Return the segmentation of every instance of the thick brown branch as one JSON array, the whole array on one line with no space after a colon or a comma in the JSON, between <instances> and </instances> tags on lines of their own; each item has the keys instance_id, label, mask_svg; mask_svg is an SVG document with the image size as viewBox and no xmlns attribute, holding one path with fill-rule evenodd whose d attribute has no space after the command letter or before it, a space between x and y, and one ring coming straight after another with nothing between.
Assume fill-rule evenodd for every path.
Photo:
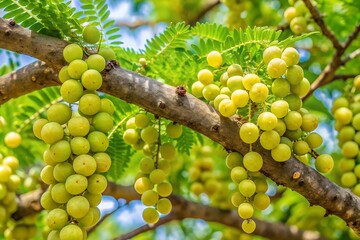
<instances>
[{"instance_id":1,"label":"thick brown branch","mask_svg":"<svg viewBox=\"0 0 360 240\"><path fill-rule=\"evenodd\" d=\"M350 46L353 41L357 38L360 32L360 24L358 25L357 26L351 35L350 35L345 43L343 48L346 49Z\"/></svg>"},{"instance_id":2,"label":"thick brown branch","mask_svg":"<svg viewBox=\"0 0 360 240\"><path fill-rule=\"evenodd\" d=\"M0 86L0 98L2 103L12 98L18 97L22 95L30 89L33 91L41 89L45 87L53 86L58 85L57 80L57 75L54 70L43 62L37 61L22 68L14 72L1 77Z\"/></svg>"},{"instance_id":3,"label":"thick brown branch","mask_svg":"<svg viewBox=\"0 0 360 240\"><path fill-rule=\"evenodd\" d=\"M155 228L170 221L177 220L182 220L186 218L202 219L211 222L215 222L239 229L241 229L242 220L238 215L237 211L222 210L218 208L205 205L187 200L181 196L171 195L169 198L173 205L173 211L166 217L161 219L158 223L153 226L145 225L116 239L116 240L127 239L141 233ZM257 219L253 219L258 224L254 234L265 237L269 239L280 240L292 239L293 240L319 240L324 239L317 232L311 231L303 231L293 226L289 226L282 223L273 223ZM15 219L20 219L25 216L41 211L40 201L40 197L43 191L39 189L35 191L24 194L20 196L19 209L13 216L18 217ZM109 182L108 186L103 194L112 196L117 199L122 198L129 202L133 200L140 200L140 195L136 193L132 186L125 186L117 185L113 182Z\"/></svg>"},{"instance_id":4,"label":"thick brown branch","mask_svg":"<svg viewBox=\"0 0 360 240\"><path fill-rule=\"evenodd\" d=\"M239 133L239 127L237 123L228 118L221 117L216 110L200 100L189 94L181 96L176 93L176 88L153 80L149 78L121 68L115 68L104 74L104 83L101 91L107 93L143 108L147 111L164 118L177 122L198 132L221 144L227 149L246 154L249 150L247 145L240 140ZM293 157L283 163L275 162L271 157L270 152L265 150L258 143L253 145L253 150L262 153L264 161L262 172L277 183L293 189L303 195L313 205L319 205L325 208L328 214L334 214L345 220L356 232L360 233L360 199L348 190L340 187L308 166L300 162ZM51 37L34 34L40 43L34 41L26 47L26 53L41 58L46 62L46 55L49 59L48 64L56 69L60 68L64 60L60 60L62 53L60 46L65 46L64 42L60 40L56 41ZM29 30L17 27L15 32L9 32L12 37L22 39L30 37ZM0 47L5 48L9 47L14 51L22 53L24 46L13 46L12 42L0 40ZM50 49L50 46L43 48L41 54L30 49L41 49L39 45L48 40L56 43ZM6 21L0 19L0 37L3 36L4 25L8 28ZM301 177L294 180L292 176L295 171L300 173ZM23 94L33 91L33 89L26 89ZM53 62L53 60L58 58L59 62ZM45 53L50 50L52 55ZM334 71L328 70L332 75ZM0 99L0 104L5 101Z\"/></svg>"},{"instance_id":5,"label":"thick brown branch","mask_svg":"<svg viewBox=\"0 0 360 240\"><path fill-rule=\"evenodd\" d=\"M119 237L112 239L115 240L128 240L140 234L150 230L153 230L160 226L172 221L176 219L175 214L173 213L171 213L166 216L159 219L159 220L156 224L150 225L147 224L135 229L134 230Z\"/></svg>"},{"instance_id":6,"label":"thick brown branch","mask_svg":"<svg viewBox=\"0 0 360 240\"><path fill-rule=\"evenodd\" d=\"M303 1L309 10L314 20L320 28L322 32L332 43L335 49L339 49L338 50L343 48L341 44L338 40L333 32L328 28L323 19L323 18L318 10L316 6L314 6L311 0L303 0Z\"/></svg>"}]
</instances>

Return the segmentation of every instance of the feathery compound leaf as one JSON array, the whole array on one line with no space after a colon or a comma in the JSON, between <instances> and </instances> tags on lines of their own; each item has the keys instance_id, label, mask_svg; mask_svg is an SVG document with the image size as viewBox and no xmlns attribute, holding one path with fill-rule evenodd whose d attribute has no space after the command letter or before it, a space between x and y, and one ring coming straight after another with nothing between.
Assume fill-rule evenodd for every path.
<instances>
[{"instance_id":1,"label":"feathery compound leaf","mask_svg":"<svg viewBox=\"0 0 360 240\"><path fill-rule=\"evenodd\" d=\"M71 1L65 2L56 0L52 1L30 0L5 0L0 4L0 8L5 12L4 18L11 18L15 20L17 24L19 24L32 30L38 32L48 35L60 38L77 39L77 34L81 33L82 28L79 23L76 17L74 16L75 8L70 7Z\"/></svg>"},{"instance_id":2,"label":"feathery compound leaf","mask_svg":"<svg viewBox=\"0 0 360 240\"><path fill-rule=\"evenodd\" d=\"M283 47L284 48L291 44L292 44L297 41L304 39L311 36L315 34L319 34L320 33L316 31L314 32L306 33L299 36L294 37L292 36L288 38L287 38L284 40L279 42L278 45L279 47Z\"/></svg>"},{"instance_id":3,"label":"feathery compound leaf","mask_svg":"<svg viewBox=\"0 0 360 240\"><path fill-rule=\"evenodd\" d=\"M192 130L188 128L183 126L183 132L181 136L177 141L176 148L178 149L179 153L183 153L189 155L190 155L190 151L193 145L196 144L197 141L195 136Z\"/></svg>"},{"instance_id":4,"label":"feathery compound leaf","mask_svg":"<svg viewBox=\"0 0 360 240\"><path fill-rule=\"evenodd\" d=\"M122 42L118 40L121 36L119 32L120 28L113 25L116 21L109 19L110 13L106 0L79 0L82 4L81 8L84 10L84 17L80 18L80 23L91 22L91 25L100 26L102 34L102 38L110 45L114 46L122 44Z\"/></svg>"},{"instance_id":5,"label":"feathery compound leaf","mask_svg":"<svg viewBox=\"0 0 360 240\"><path fill-rule=\"evenodd\" d=\"M134 153L134 152L131 148L131 146L126 144L123 140L122 136L122 132L118 131L111 137L109 146L107 152L111 157L112 161L112 165L107 174L107 176L115 180L119 179L119 178L123 173L127 167L131 158L131 157Z\"/></svg>"},{"instance_id":6,"label":"feathery compound leaf","mask_svg":"<svg viewBox=\"0 0 360 240\"><path fill-rule=\"evenodd\" d=\"M214 23L205 23L203 24L197 23L196 26L191 29L191 33L196 36L199 36L200 38L209 39L220 42L223 42L230 35L230 31L229 28L225 27L225 26Z\"/></svg>"},{"instance_id":7,"label":"feathery compound leaf","mask_svg":"<svg viewBox=\"0 0 360 240\"><path fill-rule=\"evenodd\" d=\"M175 25L171 24L163 33L156 36L148 42L145 48L145 54L148 59L152 59L156 58L162 54L167 51L172 50L179 48L185 50L187 41L190 37L189 26L184 23L178 23Z\"/></svg>"}]
</instances>

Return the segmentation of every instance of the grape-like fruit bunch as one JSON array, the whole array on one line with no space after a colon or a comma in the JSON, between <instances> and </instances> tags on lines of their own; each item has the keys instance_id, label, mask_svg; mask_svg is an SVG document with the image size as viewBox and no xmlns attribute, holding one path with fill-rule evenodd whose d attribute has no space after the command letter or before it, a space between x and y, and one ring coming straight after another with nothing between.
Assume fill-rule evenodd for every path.
<instances>
[{"instance_id":1,"label":"grape-like fruit bunch","mask_svg":"<svg viewBox=\"0 0 360 240\"><path fill-rule=\"evenodd\" d=\"M160 214L168 214L172 209L171 201L167 198L172 192L172 184L165 180L170 172L170 163L176 159L176 149L172 142L163 143L161 140L161 119L152 119L145 113L138 113L137 115L129 119L126 123L126 130L124 131L123 138L126 143L132 146L135 150L143 152L144 156L141 160L139 165L140 171L137 175L134 185L135 190L141 195L141 200L145 206L149 206L143 211L143 220L149 224L154 224L159 220ZM178 139L182 134L182 126L171 122L167 124L165 131L169 139Z\"/></svg>"},{"instance_id":2,"label":"grape-like fruit bunch","mask_svg":"<svg viewBox=\"0 0 360 240\"><path fill-rule=\"evenodd\" d=\"M249 152L244 156L243 156L237 152L230 152L226 158L226 165L231 171L230 177L237 187L237 191L234 192L231 198L232 204L237 208L239 216L244 219L242 226L243 231L247 233L251 233L255 230L256 226L255 222L251 219L255 209L264 210L270 205L270 198L266 193L268 186L266 179L263 175L258 172L257 168L253 169L249 164L256 166L260 162L262 163L261 155L256 152Z\"/></svg>"},{"instance_id":3,"label":"grape-like fruit bunch","mask_svg":"<svg viewBox=\"0 0 360 240\"><path fill-rule=\"evenodd\" d=\"M300 0L298 0L293 2L293 6L288 7L284 12L284 18L287 23L289 23L291 31L296 35L299 35L307 31L308 22L310 18L309 16L309 12L304 2Z\"/></svg>"},{"instance_id":4,"label":"grape-like fruit bunch","mask_svg":"<svg viewBox=\"0 0 360 240\"><path fill-rule=\"evenodd\" d=\"M102 76L100 72L104 70L107 59L115 57L109 49L100 54L92 54L83 61L83 50L78 44L68 44L63 51L64 57L68 64L62 68L59 74L59 78L62 83L60 91L64 102L51 105L47 111L47 119L39 119L34 122L33 127L34 135L51 146L44 153L43 158L46 165L41 171L40 175L43 182L49 185L48 190L41 196L41 205L49 212L46 218L46 224L51 230L46 239L86 239L86 229L96 224L100 217L100 212L97 206L102 198L102 192L107 188L107 180L103 174L109 170L111 163L111 157L106 153L109 143L107 134L113 127L112 115L115 110L113 103L108 98L100 98L97 91L102 86ZM88 26L84 30L83 39L91 44L98 42L100 34L96 28ZM76 103L78 111L74 111L72 106Z\"/></svg>"},{"instance_id":5,"label":"grape-like fruit bunch","mask_svg":"<svg viewBox=\"0 0 360 240\"><path fill-rule=\"evenodd\" d=\"M216 206L223 209L229 209L232 207L231 202L231 194L228 186L229 184L228 177L224 176L221 171L217 171L217 169L215 166L216 162L214 158L216 153L214 147L205 145L200 147L197 146L193 147L191 155L191 165L188 171L190 183L190 192L198 197L202 194L206 194L211 202L211 205Z\"/></svg>"},{"instance_id":6,"label":"grape-like fruit bunch","mask_svg":"<svg viewBox=\"0 0 360 240\"><path fill-rule=\"evenodd\" d=\"M360 164L358 164L360 157L359 147L360 143L360 75L354 79L351 87L346 89L343 95L335 99L331 110L334 115L335 121L335 128L338 132L338 144L341 149L343 158L339 162L339 169L341 173L341 183L343 187L350 188L356 195L360 196Z\"/></svg>"},{"instance_id":7,"label":"grape-like fruit bunch","mask_svg":"<svg viewBox=\"0 0 360 240\"><path fill-rule=\"evenodd\" d=\"M13 156L7 156L4 158L0 153L0 230L5 233L6 239L13 239L11 237L14 229L13 224L11 219L11 215L18 209L16 192L19 188L21 184L21 179L16 172L19 166L19 162L17 158ZM32 238L31 234L28 234L27 228L24 228L24 235L19 235L18 239L29 239L26 237Z\"/></svg>"},{"instance_id":8,"label":"grape-like fruit bunch","mask_svg":"<svg viewBox=\"0 0 360 240\"><path fill-rule=\"evenodd\" d=\"M331 156L327 154L319 155L314 150L322 144L322 139L320 135L314 132L318 125L318 118L302 107L302 98L310 91L310 83L304 76L304 71L298 64L301 57L295 48L289 47L282 50L276 46L272 46L265 49L263 53L264 66L260 66L265 73L258 71L261 75L252 72L246 73L239 64L231 64L221 75L217 84L213 72L208 69L201 69L197 76L198 81L194 82L192 86L192 92L196 97L203 98L218 110L223 117L232 117L238 115L242 118L235 118L240 126L239 136L244 143L249 144L249 152L244 155L241 163L234 171L238 174L242 173L248 175L258 175L263 165L262 155L252 150L252 144L258 141L264 149L269 150L273 159L279 162L287 161L293 153L301 161L307 164L310 156L315 157L315 166L319 172L326 173L332 170L334 164ZM214 62L222 63L222 58L219 52L213 51L207 55L207 63L214 68L219 68L221 64L214 64ZM257 189L251 178L246 177L245 182L240 187L240 182L233 181L239 185L239 190L247 188ZM252 232L255 228L255 224L251 219L243 222L245 232ZM242 195L248 198L254 197L255 192L249 192ZM250 202L248 201L243 204L250 214ZM243 218L251 216L238 212ZM254 69L253 65L245 69Z\"/></svg>"},{"instance_id":9,"label":"grape-like fruit bunch","mask_svg":"<svg viewBox=\"0 0 360 240\"><path fill-rule=\"evenodd\" d=\"M247 9L247 5L245 2L236 0L224 0L224 3L227 8L228 8L228 12L226 18L226 23L229 28L233 29L246 28L247 24L245 19L241 18L240 16L243 11Z\"/></svg>"}]
</instances>

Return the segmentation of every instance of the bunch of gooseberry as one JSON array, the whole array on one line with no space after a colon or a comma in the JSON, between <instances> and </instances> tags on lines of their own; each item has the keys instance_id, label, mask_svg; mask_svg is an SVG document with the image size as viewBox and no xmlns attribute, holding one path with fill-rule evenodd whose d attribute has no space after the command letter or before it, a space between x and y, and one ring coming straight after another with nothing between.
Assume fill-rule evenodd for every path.
<instances>
[{"instance_id":1,"label":"bunch of gooseberry","mask_svg":"<svg viewBox=\"0 0 360 240\"><path fill-rule=\"evenodd\" d=\"M46 165L41 171L40 176L43 182L49 185L48 190L41 196L41 205L49 212L46 217L46 224L51 230L48 234L47 239L57 239L66 240L87 238L86 229L95 225L100 218L100 212L97 207L102 198L102 192L107 188L107 180L103 174L109 170L111 163L111 158L106 152L109 145L107 134L113 127L113 121L112 116L115 110L113 103L108 98L100 98L97 91L102 85L103 80L101 73L105 69L106 61L115 58L114 52L109 48L101 48L98 53L86 56L86 60L81 46L77 44L69 44L63 50L63 55L68 65L63 67L59 73L59 78L62 83L60 90L63 101L51 105L47 111L47 119L43 118L36 120L33 125L33 131L35 136L51 146L43 154ZM88 44L96 44L100 39L100 33L95 26L84 27L83 38Z\"/></svg>"},{"instance_id":2,"label":"bunch of gooseberry","mask_svg":"<svg viewBox=\"0 0 360 240\"><path fill-rule=\"evenodd\" d=\"M124 142L132 146L135 150L143 152L144 156L141 160L139 166L140 170L136 177L134 185L135 190L141 195L141 202L148 207L143 210L143 220L149 224L154 224L159 220L160 214L168 214L172 209L171 201L167 198L172 192L172 185L166 179L170 171L170 163L176 158L176 148L170 141L165 143L161 141L161 118L152 119L145 113L139 113L126 122L126 129L123 135ZM171 122L167 124L165 132L168 138L173 139L179 138L182 134L182 126Z\"/></svg>"}]
</instances>

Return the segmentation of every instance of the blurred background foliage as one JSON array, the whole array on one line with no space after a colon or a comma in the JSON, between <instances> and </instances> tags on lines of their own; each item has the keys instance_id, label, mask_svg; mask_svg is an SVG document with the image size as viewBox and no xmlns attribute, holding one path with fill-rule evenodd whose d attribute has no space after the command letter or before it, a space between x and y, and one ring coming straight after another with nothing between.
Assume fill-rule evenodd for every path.
<instances>
[{"instance_id":1,"label":"blurred background foliage","mask_svg":"<svg viewBox=\"0 0 360 240\"><path fill-rule=\"evenodd\" d=\"M206 64L199 51L207 52L212 47L219 50L226 47L225 39L213 32L206 36L212 40L202 42L203 35L196 33L197 23L215 23L238 31L256 27L269 26L274 32L268 32L264 39L269 38L277 30L283 30L277 41L281 41L293 35L283 16L284 11L290 6L294 4L293 0L228 0L221 1L212 0L110 0L106 1L73 1L67 5L75 10L72 16L80 16L79 25L88 21L91 14L107 31L107 43L113 47L122 66L175 86L181 84L190 87L195 80L197 72ZM35 164L41 164L42 152L46 146L35 139L31 131L31 123L36 117L44 115L47 108L59 99L58 86L35 92L9 101L1 106L0 113L6 123L0 134L0 152L4 155L16 155L21 161L21 167L26 169ZM271 206L262 213L258 212L256 217L269 221L286 223L307 230L315 230L328 239L357 239L350 234L343 220L333 216L324 217L326 211L320 207L310 206L306 199L300 195L269 182L270 186L268 193L272 198ZM231 191L233 188L225 162L226 151L218 145L186 128L183 139L177 140L178 158L170 178L175 193L191 200L224 208L226 199L211 199L205 193L198 197L190 192L189 170L194 162L209 158L214 165L212 173L224 189ZM245 235L234 229L200 220L187 219L180 222L173 222L139 235L133 239L205 239L264 239L260 237ZM337 165L341 157L334 128L334 121L330 110L333 100L343 92L347 85L351 85L352 77L345 81L337 80L317 90L304 103L307 109L317 115L322 123L317 130L323 137L325 143L319 152L332 154ZM89 239L110 239L130 231L144 224L141 215L143 207L140 201L128 203L105 196L100 206L103 216L109 216L89 235ZM314 2L323 16L326 24L340 41L344 42L360 22L360 0L318 0ZM308 79L313 82L321 72L332 60L335 50L329 40L322 33L317 33L298 41L289 43L297 48L301 56L300 62ZM132 185L138 170L138 162L142 155L136 152L123 142L122 137L125 125L119 125L113 135L109 150L114 162L108 175L111 180L123 185ZM12 53L5 50L0 50L0 76L17 69L36 59ZM133 116L141 110L118 99L111 98L118 110L115 116L115 126L124 119ZM44 33L69 40L78 41L76 33L81 28L74 23L70 24L60 32L46 27L48 23L44 22ZM20 131L24 140L20 148L10 150L4 147L2 140L7 131ZM337 74L352 75L359 74L359 59L354 59L338 69ZM96 12L82 12L85 4L97 4L101 7L103 3L108 4L103 20ZM251 64L251 61L258 61L255 53L254 59L246 60L239 52L225 56L225 61ZM145 57L151 62L144 73L138 63L139 57ZM171 42L170 48L160 34L165 31L178 42ZM308 16L307 32L321 31ZM338 183L340 175L337 167L327 177ZM348 49L346 54L360 48L360 41L356 40ZM0 16L9 17L5 7L1 9ZM216 32L230 34L227 28L222 30L220 25Z\"/></svg>"}]
</instances>

